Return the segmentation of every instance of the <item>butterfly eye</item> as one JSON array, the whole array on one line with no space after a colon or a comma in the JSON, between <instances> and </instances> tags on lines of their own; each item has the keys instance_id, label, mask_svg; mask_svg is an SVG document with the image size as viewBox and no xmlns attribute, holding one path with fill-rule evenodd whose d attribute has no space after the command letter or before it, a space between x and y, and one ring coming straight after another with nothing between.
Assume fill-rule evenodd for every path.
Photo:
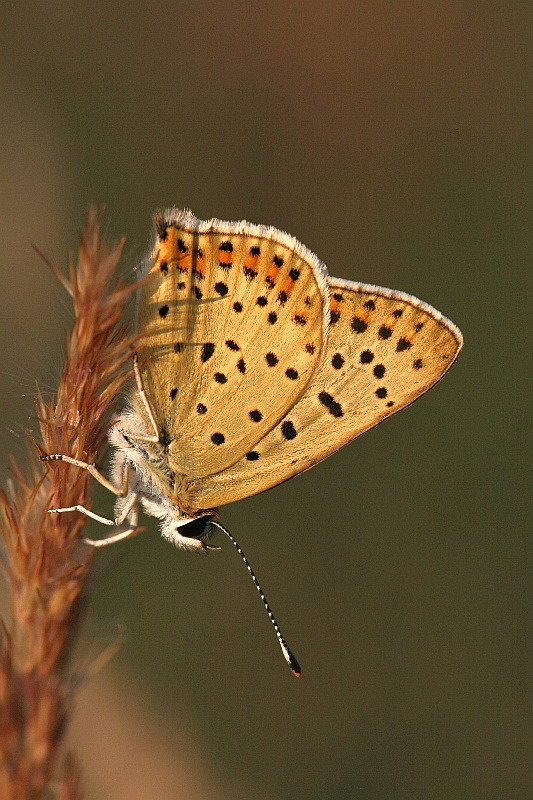
<instances>
[{"instance_id":1,"label":"butterfly eye","mask_svg":"<svg viewBox=\"0 0 533 800\"><path fill-rule=\"evenodd\" d=\"M181 536L189 538L194 538L198 539L204 536L213 518L209 516L203 516L193 520L189 523L182 525L176 527L176 530Z\"/></svg>"}]
</instances>

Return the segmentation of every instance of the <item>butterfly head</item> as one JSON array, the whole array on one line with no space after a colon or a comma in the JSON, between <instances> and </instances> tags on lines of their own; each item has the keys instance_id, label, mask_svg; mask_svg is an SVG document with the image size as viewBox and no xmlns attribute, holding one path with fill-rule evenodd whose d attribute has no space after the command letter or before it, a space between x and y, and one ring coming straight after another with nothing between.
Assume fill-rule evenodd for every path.
<instances>
[{"instance_id":1,"label":"butterfly head","mask_svg":"<svg viewBox=\"0 0 533 800\"><path fill-rule=\"evenodd\" d=\"M202 511L199 515L191 517L175 516L169 516L162 523L161 529L163 536L171 541L181 549L197 552L220 549L207 544L213 532L211 524L216 515L212 513L207 514Z\"/></svg>"}]
</instances>

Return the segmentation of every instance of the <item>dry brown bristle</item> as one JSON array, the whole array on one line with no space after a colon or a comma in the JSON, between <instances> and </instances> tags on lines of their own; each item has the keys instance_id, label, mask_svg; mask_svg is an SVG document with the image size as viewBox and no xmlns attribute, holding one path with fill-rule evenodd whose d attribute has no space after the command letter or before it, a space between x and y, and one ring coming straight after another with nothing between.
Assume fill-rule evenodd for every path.
<instances>
[{"instance_id":1,"label":"dry brown bristle","mask_svg":"<svg viewBox=\"0 0 533 800\"><path fill-rule=\"evenodd\" d=\"M47 261L72 298L75 318L73 329L67 336L65 361L56 396L46 400L39 392L35 401L40 433L30 450L29 466L21 469L13 460L10 479L0 491L0 533L3 543L2 568L9 588L11 619L1 625L0 652L0 798L42 798L50 792L64 800L78 800L81 795L77 764L71 754L62 752L63 736L70 711L73 680L72 649L81 613L87 600L87 583L94 551L78 543L86 518L78 514L50 515L48 509L61 505L87 504L87 473L68 464L50 465L39 460L39 453L62 453L93 463L103 446L109 419L110 406L128 374L132 338L123 321L124 305L135 287L125 285L116 274L124 240L109 246L101 239L102 214L91 210L80 238L77 260L70 256L67 277Z\"/></svg>"}]
</instances>

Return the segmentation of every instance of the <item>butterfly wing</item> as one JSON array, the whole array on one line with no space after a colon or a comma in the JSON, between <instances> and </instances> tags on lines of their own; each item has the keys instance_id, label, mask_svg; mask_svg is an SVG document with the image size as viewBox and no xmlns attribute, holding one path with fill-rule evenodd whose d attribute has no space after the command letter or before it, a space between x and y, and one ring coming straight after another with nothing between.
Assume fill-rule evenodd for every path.
<instances>
[{"instance_id":1,"label":"butterfly wing","mask_svg":"<svg viewBox=\"0 0 533 800\"><path fill-rule=\"evenodd\" d=\"M156 221L157 234L139 299L139 360L145 390L163 444L167 447L169 468L179 477L200 478L222 471L244 456L261 437L272 429L301 396L320 359L327 326L328 273L318 258L292 237L276 229L242 222L200 221L189 212L174 210L163 213Z\"/></svg>"},{"instance_id":2,"label":"butterfly wing","mask_svg":"<svg viewBox=\"0 0 533 800\"><path fill-rule=\"evenodd\" d=\"M277 425L269 432L242 458L229 468L202 481L192 481L187 488L187 503L196 508L214 507L261 492L314 465L351 440L411 403L435 384L449 368L459 353L462 343L461 332L437 311L414 297L387 289L330 278L330 320L327 344L321 364L303 395Z\"/></svg>"}]
</instances>

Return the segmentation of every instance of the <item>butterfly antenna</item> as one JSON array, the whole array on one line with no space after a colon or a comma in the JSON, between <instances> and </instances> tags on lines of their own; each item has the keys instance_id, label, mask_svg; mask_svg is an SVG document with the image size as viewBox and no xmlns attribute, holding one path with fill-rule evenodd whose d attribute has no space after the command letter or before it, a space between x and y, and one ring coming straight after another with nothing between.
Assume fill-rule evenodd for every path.
<instances>
[{"instance_id":1,"label":"butterfly antenna","mask_svg":"<svg viewBox=\"0 0 533 800\"><path fill-rule=\"evenodd\" d=\"M265 595L251 566L243 551L234 537L226 528L217 522L211 520L210 525L215 526L224 532L237 550L249 573L260 596L272 624L285 659L295 677L299 677L301 673L300 666L296 658L288 646L283 636Z\"/></svg>"}]
</instances>

